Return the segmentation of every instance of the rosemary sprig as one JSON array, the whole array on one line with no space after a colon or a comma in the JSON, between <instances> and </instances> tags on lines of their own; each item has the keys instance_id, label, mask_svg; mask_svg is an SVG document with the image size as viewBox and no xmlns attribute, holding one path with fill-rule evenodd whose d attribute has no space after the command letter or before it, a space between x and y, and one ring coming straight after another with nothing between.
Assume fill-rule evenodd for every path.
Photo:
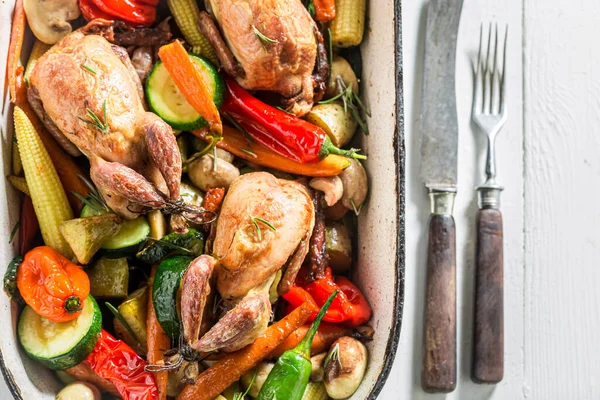
<instances>
[{"instance_id":1,"label":"rosemary sprig","mask_svg":"<svg viewBox=\"0 0 600 400\"><path fill-rule=\"evenodd\" d=\"M17 220L11 232L9 239L9 244L11 244L12 243L17 232L20 226L20 220Z\"/></svg>"},{"instance_id":2,"label":"rosemary sprig","mask_svg":"<svg viewBox=\"0 0 600 400\"><path fill-rule=\"evenodd\" d=\"M180 251L186 255L194 255L194 253L190 250L181 246L169 242L162 239L157 239L150 237L146 237L146 240L153 243L161 244L174 250Z\"/></svg>"},{"instance_id":3,"label":"rosemary sprig","mask_svg":"<svg viewBox=\"0 0 600 400\"><path fill-rule=\"evenodd\" d=\"M260 226L258 225L258 221L264 224L270 229L273 231L277 231L274 225L264 219L259 217L255 217L249 214L251 221L254 225L257 232L257 236L260 242L261 240L262 242L263 235L262 237L262 232Z\"/></svg>"},{"instance_id":4,"label":"rosemary sprig","mask_svg":"<svg viewBox=\"0 0 600 400\"><path fill-rule=\"evenodd\" d=\"M344 112L350 112L352 116L356 121L365 135L369 134L368 126L361 116L361 112L370 118L371 114L369 110L360 99L358 95L352 90L352 85L347 85L339 75L337 78L337 84L339 93L333 97L329 99L321 101L317 104L327 104L341 99L344 107Z\"/></svg>"},{"instance_id":5,"label":"rosemary sprig","mask_svg":"<svg viewBox=\"0 0 600 400\"><path fill-rule=\"evenodd\" d=\"M293 115L293 113L287 110L280 106L276 106L277 109L290 115Z\"/></svg>"},{"instance_id":6,"label":"rosemary sprig","mask_svg":"<svg viewBox=\"0 0 600 400\"><path fill-rule=\"evenodd\" d=\"M90 109L86 107L86 112L89 119L85 119L81 116L77 116L81 121L92 126L105 133L109 132L109 126L107 120L107 115L106 100L104 100L103 107L103 112L104 122L102 122L98 116Z\"/></svg>"},{"instance_id":7,"label":"rosemary sprig","mask_svg":"<svg viewBox=\"0 0 600 400\"><path fill-rule=\"evenodd\" d=\"M354 212L356 216L359 216L360 213L364 204L364 202L360 204L361 205L357 208L354 201L352 197L351 198L350 196L349 201L352 206Z\"/></svg>"},{"instance_id":8,"label":"rosemary sprig","mask_svg":"<svg viewBox=\"0 0 600 400\"><path fill-rule=\"evenodd\" d=\"M114 307L111 303L107 302L104 302L106 306L117 319L126 329L130 334L132 338L139 342L134 332L130 326L127 322L122 316L118 309Z\"/></svg>"},{"instance_id":9,"label":"rosemary sprig","mask_svg":"<svg viewBox=\"0 0 600 400\"><path fill-rule=\"evenodd\" d=\"M258 30L255 25L252 25L252 28L255 34L261 42L261 44L265 52L267 52L267 49L265 45L267 43L271 44L278 43L280 42L276 40L268 37Z\"/></svg>"},{"instance_id":10,"label":"rosemary sprig","mask_svg":"<svg viewBox=\"0 0 600 400\"><path fill-rule=\"evenodd\" d=\"M257 369L254 374L245 392L235 392L233 398L233 400L244 400L250 389L253 385L253 384L258 372L258 369Z\"/></svg>"},{"instance_id":11,"label":"rosemary sprig","mask_svg":"<svg viewBox=\"0 0 600 400\"><path fill-rule=\"evenodd\" d=\"M93 183L83 176L78 174L79 179L88 187L90 191L88 195L88 201L96 203L98 205L92 207L98 211L103 211L97 208L100 207L106 212L110 211L110 209L100 193ZM84 197L79 194L72 191L73 194L85 203L87 204L87 202L81 199Z\"/></svg>"},{"instance_id":12,"label":"rosemary sprig","mask_svg":"<svg viewBox=\"0 0 600 400\"><path fill-rule=\"evenodd\" d=\"M97 75L97 72L93 69L85 64L81 63L83 64L80 64L81 68L82 68L87 71L94 75Z\"/></svg>"},{"instance_id":13,"label":"rosemary sprig","mask_svg":"<svg viewBox=\"0 0 600 400\"><path fill-rule=\"evenodd\" d=\"M333 348L327 356L325 360L324 361L324 366L326 369L329 363L329 362L333 360L333 361L337 362L341 369L343 367L342 366L339 354L339 343L333 347Z\"/></svg>"},{"instance_id":14,"label":"rosemary sprig","mask_svg":"<svg viewBox=\"0 0 600 400\"><path fill-rule=\"evenodd\" d=\"M305 7L311 16L312 17L314 18L316 14L316 12L313 0L309 0L307 1L303 1Z\"/></svg>"},{"instance_id":15,"label":"rosemary sprig","mask_svg":"<svg viewBox=\"0 0 600 400\"><path fill-rule=\"evenodd\" d=\"M251 149L249 144L248 147L249 148L241 148L240 150L254 158L258 158L258 157Z\"/></svg>"},{"instance_id":16,"label":"rosemary sprig","mask_svg":"<svg viewBox=\"0 0 600 400\"><path fill-rule=\"evenodd\" d=\"M252 143L254 142L253 138L249 135L247 131L228 114L224 114L226 119L239 131L240 131L247 140Z\"/></svg>"}]
</instances>

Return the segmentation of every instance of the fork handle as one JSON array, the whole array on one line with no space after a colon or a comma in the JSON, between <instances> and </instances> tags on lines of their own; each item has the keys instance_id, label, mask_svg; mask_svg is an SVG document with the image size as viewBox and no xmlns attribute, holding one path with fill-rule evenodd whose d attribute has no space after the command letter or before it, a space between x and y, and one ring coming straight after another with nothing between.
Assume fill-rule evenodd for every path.
<instances>
[{"instance_id":1,"label":"fork handle","mask_svg":"<svg viewBox=\"0 0 600 400\"><path fill-rule=\"evenodd\" d=\"M503 280L503 236L502 215L499 209L492 208L486 208L478 210L477 223L476 276L475 295L474 340L472 378L474 382L491 384L500 382L503 378L504 367Z\"/></svg>"},{"instance_id":2,"label":"fork handle","mask_svg":"<svg viewBox=\"0 0 600 400\"><path fill-rule=\"evenodd\" d=\"M450 392L454 390L457 378L456 357L456 232L455 223L451 209L437 210L434 204L429 224L429 230L426 280L426 289L421 382L424 392ZM439 194L431 193L432 203L446 196L450 196L453 203L454 193L447 193Z\"/></svg>"}]
</instances>

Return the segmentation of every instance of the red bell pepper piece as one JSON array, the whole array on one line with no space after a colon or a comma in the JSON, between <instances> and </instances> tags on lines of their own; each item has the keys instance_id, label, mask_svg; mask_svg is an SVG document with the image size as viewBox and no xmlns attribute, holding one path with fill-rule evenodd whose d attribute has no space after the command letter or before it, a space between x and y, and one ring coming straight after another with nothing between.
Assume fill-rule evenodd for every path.
<instances>
[{"instance_id":1,"label":"red bell pepper piece","mask_svg":"<svg viewBox=\"0 0 600 400\"><path fill-rule=\"evenodd\" d=\"M153 374L145 371L146 362L133 350L128 345L121 341L116 339L104 330L102 330L98 341L92 353L84 360L99 377L109 381L113 383L124 400L156 400L159 398L157 386Z\"/></svg>"},{"instance_id":2,"label":"red bell pepper piece","mask_svg":"<svg viewBox=\"0 0 600 400\"><path fill-rule=\"evenodd\" d=\"M19 254L24 255L35 246L35 240L39 231L39 224L33 205L31 198L28 196L24 196L21 211L19 227Z\"/></svg>"},{"instance_id":3,"label":"red bell pepper piece","mask_svg":"<svg viewBox=\"0 0 600 400\"><path fill-rule=\"evenodd\" d=\"M150 25L156 20L156 7L133 0L91 0L100 10L117 18L134 24L145 25Z\"/></svg>"},{"instance_id":4,"label":"red bell pepper piece","mask_svg":"<svg viewBox=\"0 0 600 400\"><path fill-rule=\"evenodd\" d=\"M79 0L79 7L85 19L88 21L99 18L100 19L111 20L115 19L113 15L106 13L99 8L90 0Z\"/></svg>"},{"instance_id":5,"label":"red bell pepper piece","mask_svg":"<svg viewBox=\"0 0 600 400\"><path fill-rule=\"evenodd\" d=\"M331 293L336 290L340 291L328 310L323 320L328 322L339 323L343 323L347 326L354 327L358 326L368 321L371 315L371 309L364 296L357 287L346 278L337 276L334 282L331 269L327 268L324 278L317 280L305 285L303 283L304 278L300 275L296 282L297 286L292 287L283 297L289 303L288 312L294 309L304 302L308 302L313 305L314 310L310 320L315 318L320 308L325 302Z\"/></svg>"},{"instance_id":6,"label":"red bell pepper piece","mask_svg":"<svg viewBox=\"0 0 600 400\"><path fill-rule=\"evenodd\" d=\"M262 102L253 96L231 79L226 79L227 94L221 110L235 120L248 134L255 141L277 153L292 160L303 163L316 163L330 154L336 154L359 159L367 159L364 155L358 154L356 149L343 150L334 146L324 130L317 126Z\"/></svg>"}]
</instances>

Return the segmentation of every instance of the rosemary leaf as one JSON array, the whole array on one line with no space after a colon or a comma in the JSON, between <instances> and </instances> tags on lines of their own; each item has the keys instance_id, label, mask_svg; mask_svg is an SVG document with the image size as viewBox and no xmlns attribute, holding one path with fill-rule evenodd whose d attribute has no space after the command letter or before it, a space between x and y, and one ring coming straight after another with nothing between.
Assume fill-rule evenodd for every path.
<instances>
[{"instance_id":1,"label":"rosemary leaf","mask_svg":"<svg viewBox=\"0 0 600 400\"><path fill-rule=\"evenodd\" d=\"M251 216L251 220L254 225L257 232L257 236L259 241L262 241L262 232L256 220Z\"/></svg>"},{"instance_id":2,"label":"rosemary leaf","mask_svg":"<svg viewBox=\"0 0 600 400\"><path fill-rule=\"evenodd\" d=\"M240 149L240 150L249 155L253 157L254 158L258 158L258 156L249 148L247 149L244 148Z\"/></svg>"},{"instance_id":3,"label":"rosemary leaf","mask_svg":"<svg viewBox=\"0 0 600 400\"><path fill-rule=\"evenodd\" d=\"M258 372L258 369L256 369L254 374L245 392L235 392L233 398L233 400L244 400L249 391L252 387Z\"/></svg>"},{"instance_id":4,"label":"rosemary leaf","mask_svg":"<svg viewBox=\"0 0 600 400\"><path fill-rule=\"evenodd\" d=\"M266 225L270 230L275 231L276 231L276 229L274 225L268 221L262 218L258 217L254 217L254 216L249 214L249 216L257 232L257 236L260 242L261 241L262 241L263 236L262 235L262 231L259 225L258 226L258 222L260 222Z\"/></svg>"},{"instance_id":5,"label":"rosemary leaf","mask_svg":"<svg viewBox=\"0 0 600 400\"><path fill-rule=\"evenodd\" d=\"M104 100L103 106L103 110L104 122L102 122L96 114L90 109L86 107L86 113L90 120L85 119L80 116L76 117L86 124L88 124L105 133L109 132L109 127L107 121L107 117L106 100Z\"/></svg>"},{"instance_id":6,"label":"rosemary leaf","mask_svg":"<svg viewBox=\"0 0 600 400\"><path fill-rule=\"evenodd\" d=\"M261 32L253 25L252 26L253 30L255 34L262 42L267 43L279 43L277 40L273 39L270 38L266 36Z\"/></svg>"},{"instance_id":7,"label":"rosemary leaf","mask_svg":"<svg viewBox=\"0 0 600 400\"><path fill-rule=\"evenodd\" d=\"M111 312L127 330L130 334L132 338L139 342L134 332L130 326L125 320L120 313L117 308L114 307L111 303L107 302L105 302L106 307L111 311Z\"/></svg>"},{"instance_id":8,"label":"rosemary leaf","mask_svg":"<svg viewBox=\"0 0 600 400\"><path fill-rule=\"evenodd\" d=\"M273 224L267 221L262 218L258 217L254 217L254 219L266 225L267 225L267 227L273 231L275 231L277 230Z\"/></svg>"},{"instance_id":9,"label":"rosemary leaf","mask_svg":"<svg viewBox=\"0 0 600 400\"><path fill-rule=\"evenodd\" d=\"M85 70L93 74L94 75L98 74L97 73L95 70L88 66L84 64L79 65Z\"/></svg>"},{"instance_id":10,"label":"rosemary leaf","mask_svg":"<svg viewBox=\"0 0 600 400\"><path fill-rule=\"evenodd\" d=\"M227 120L239 131L240 131L249 142L253 143L254 141L252 138L245 129L238 124L229 114L224 114Z\"/></svg>"},{"instance_id":11,"label":"rosemary leaf","mask_svg":"<svg viewBox=\"0 0 600 400\"><path fill-rule=\"evenodd\" d=\"M9 239L9 244L11 244L12 243L17 232L20 226L20 220L17 220L11 232Z\"/></svg>"}]
</instances>

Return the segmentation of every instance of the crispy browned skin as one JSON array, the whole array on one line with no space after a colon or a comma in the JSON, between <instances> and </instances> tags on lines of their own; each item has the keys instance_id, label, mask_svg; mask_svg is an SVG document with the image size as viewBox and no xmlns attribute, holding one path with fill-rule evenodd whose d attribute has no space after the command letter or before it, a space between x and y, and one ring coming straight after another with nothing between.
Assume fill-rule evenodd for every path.
<instances>
[{"instance_id":1,"label":"crispy browned skin","mask_svg":"<svg viewBox=\"0 0 600 400\"><path fill-rule=\"evenodd\" d=\"M291 100L290 109L295 115L304 115L312 108L314 92L313 72L317 53L317 42L315 38L315 23L299 0L210 0L210 5L225 40L233 55L245 73L238 74L236 79L245 89L274 91ZM257 31L271 40L261 39Z\"/></svg>"},{"instance_id":2,"label":"crispy browned skin","mask_svg":"<svg viewBox=\"0 0 600 400\"><path fill-rule=\"evenodd\" d=\"M30 79L32 97L40 100L36 108L48 125L54 125L62 136L59 142L73 145L90 159L92 178L110 207L119 214L127 218L133 218L138 215L131 212L131 203L142 202L161 193L165 199L178 199L181 174L181 158L171 127L154 114L145 111L140 79L125 50L111 44L101 36L84 34L82 30L71 33L58 43L39 59ZM108 128L104 129L85 122L91 120L90 111ZM104 104L106 104L106 121L104 117Z\"/></svg>"}]
</instances>

